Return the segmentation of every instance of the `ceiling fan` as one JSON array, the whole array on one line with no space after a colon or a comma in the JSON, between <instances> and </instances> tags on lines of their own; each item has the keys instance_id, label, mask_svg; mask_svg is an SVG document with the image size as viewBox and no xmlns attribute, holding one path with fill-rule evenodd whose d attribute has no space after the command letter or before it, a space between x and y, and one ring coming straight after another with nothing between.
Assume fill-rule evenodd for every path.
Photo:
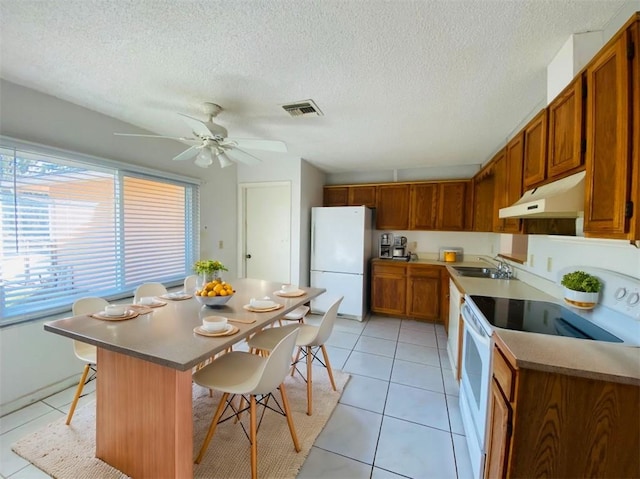
<instances>
[{"instance_id":1,"label":"ceiling fan","mask_svg":"<svg viewBox=\"0 0 640 479\"><path fill-rule=\"evenodd\" d=\"M233 139L227 137L228 131L222 126L217 124L212 120L224 109L215 103L204 102L204 111L209 119L205 122L183 114L179 114L192 130L193 138L187 137L174 137L159 135L116 133L114 135L176 139L182 141L197 142L192 146L172 159L176 161L184 161L195 157L195 165L205 168L209 167L213 162L214 158L217 158L222 168L232 165L234 161L249 164L259 164L262 160L244 149L278 152L287 153L287 148L284 142L273 140L245 139Z\"/></svg>"}]
</instances>

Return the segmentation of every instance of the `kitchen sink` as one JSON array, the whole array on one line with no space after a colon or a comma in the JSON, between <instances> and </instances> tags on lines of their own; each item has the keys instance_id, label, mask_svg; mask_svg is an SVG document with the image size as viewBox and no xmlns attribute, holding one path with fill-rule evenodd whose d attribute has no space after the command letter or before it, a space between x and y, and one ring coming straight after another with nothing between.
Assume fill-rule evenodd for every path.
<instances>
[{"instance_id":1,"label":"kitchen sink","mask_svg":"<svg viewBox=\"0 0 640 479\"><path fill-rule=\"evenodd\" d=\"M498 270L494 268L476 267L454 266L453 269L461 276L469 277L486 278L499 279Z\"/></svg>"}]
</instances>

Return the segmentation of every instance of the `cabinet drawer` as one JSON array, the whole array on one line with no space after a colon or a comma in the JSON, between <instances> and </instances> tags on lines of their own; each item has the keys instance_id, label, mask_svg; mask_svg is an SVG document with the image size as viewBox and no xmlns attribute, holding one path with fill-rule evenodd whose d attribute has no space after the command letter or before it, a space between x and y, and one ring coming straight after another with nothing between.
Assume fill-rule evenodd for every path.
<instances>
[{"instance_id":1,"label":"cabinet drawer","mask_svg":"<svg viewBox=\"0 0 640 479\"><path fill-rule=\"evenodd\" d=\"M515 372L504 357L499 349L494 347L493 366L493 375L505 396L510 402L514 400L514 389L515 381L514 382Z\"/></svg>"},{"instance_id":2,"label":"cabinet drawer","mask_svg":"<svg viewBox=\"0 0 640 479\"><path fill-rule=\"evenodd\" d=\"M431 266L423 267L411 265L408 269L408 275L411 277L417 277L438 278L440 277L442 266Z\"/></svg>"},{"instance_id":3,"label":"cabinet drawer","mask_svg":"<svg viewBox=\"0 0 640 479\"><path fill-rule=\"evenodd\" d=\"M401 275L405 275L406 271L406 266L402 264L393 263L387 264L381 264L377 263L373 265L373 275L382 274Z\"/></svg>"}]
</instances>

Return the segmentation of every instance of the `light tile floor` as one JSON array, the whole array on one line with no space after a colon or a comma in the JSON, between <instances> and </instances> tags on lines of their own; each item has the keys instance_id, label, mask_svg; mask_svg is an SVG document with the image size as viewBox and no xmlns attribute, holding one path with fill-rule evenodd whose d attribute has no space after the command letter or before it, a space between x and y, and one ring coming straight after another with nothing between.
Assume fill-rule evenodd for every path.
<instances>
[{"instance_id":1,"label":"light tile floor","mask_svg":"<svg viewBox=\"0 0 640 479\"><path fill-rule=\"evenodd\" d=\"M443 326L409 320L372 316L365 323L339 318L327 346L333 368L349 372L351 377L335 411L316 441L298 476L302 479L314 478L389 479L405 477L414 478L472 478L471 469L458 404L458 386L453 376L446 352L446 337ZM70 388L20 410L0 418L0 477L13 479L48 478L43 472L11 451L11 444L54 420L66 416L75 388ZM94 399L95 383L89 383L89 394L82 399L80 405ZM309 316L308 323L318 322L321 317Z\"/></svg>"}]
</instances>

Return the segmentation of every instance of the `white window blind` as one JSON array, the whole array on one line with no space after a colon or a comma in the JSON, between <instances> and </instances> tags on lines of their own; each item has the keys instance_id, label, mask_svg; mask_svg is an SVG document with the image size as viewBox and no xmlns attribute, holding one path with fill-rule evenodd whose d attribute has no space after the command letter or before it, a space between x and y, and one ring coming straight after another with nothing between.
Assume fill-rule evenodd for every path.
<instances>
[{"instance_id":1,"label":"white window blind","mask_svg":"<svg viewBox=\"0 0 640 479\"><path fill-rule=\"evenodd\" d=\"M68 310L75 299L88 295L114 298L131 295L136 286L144 282L157 281L168 285L177 284L191 271L195 251L194 217L197 201L197 186L110 167L103 167L79 161L0 147L1 177L1 218L0 225L2 236L0 280L0 324L7 324Z\"/></svg>"}]
</instances>

